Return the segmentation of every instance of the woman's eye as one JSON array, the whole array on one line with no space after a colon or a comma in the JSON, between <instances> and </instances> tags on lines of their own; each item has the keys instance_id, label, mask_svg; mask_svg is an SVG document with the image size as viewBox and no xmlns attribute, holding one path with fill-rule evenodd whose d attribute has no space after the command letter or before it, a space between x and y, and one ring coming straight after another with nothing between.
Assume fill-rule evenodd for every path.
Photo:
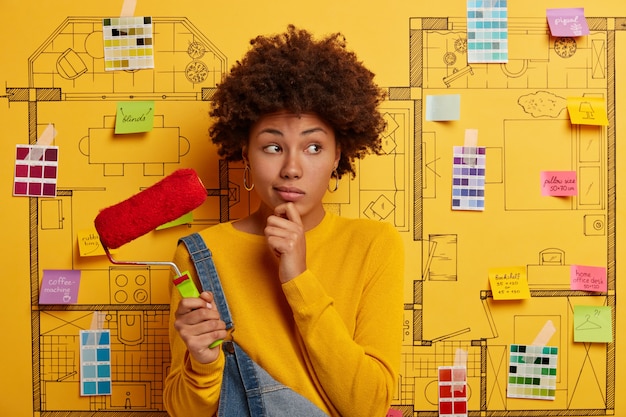
<instances>
[{"instance_id":1,"label":"woman's eye","mask_svg":"<svg viewBox=\"0 0 626 417\"><path fill-rule=\"evenodd\" d=\"M269 145L264 148L265 152L270 153L278 153L282 150L281 149L278 145Z\"/></svg>"},{"instance_id":2,"label":"woman's eye","mask_svg":"<svg viewBox=\"0 0 626 417\"><path fill-rule=\"evenodd\" d=\"M322 147L318 144L309 145L307 152L313 154L319 153L322 149Z\"/></svg>"}]
</instances>

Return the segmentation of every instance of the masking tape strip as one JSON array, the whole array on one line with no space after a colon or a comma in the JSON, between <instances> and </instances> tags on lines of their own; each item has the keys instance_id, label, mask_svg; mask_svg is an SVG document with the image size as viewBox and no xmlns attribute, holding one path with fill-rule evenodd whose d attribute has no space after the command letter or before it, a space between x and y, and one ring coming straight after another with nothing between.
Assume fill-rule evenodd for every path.
<instances>
[{"instance_id":1,"label":"masking tape strip","mask_svg":"<svg viewBox=\"0 0 626 417\"><path fill-rule=\"evenodd\" d=\"M51 123L47 125L47 126L42 133L38 139L36 144L39 145L45 146L49 146L52 144L57 132L54 128L54 127Z\"/></svg>"},{"instance_id":2,"label":"masking tape strip","mask_svg":"<svg viewBox=\"0 0 626 417\"><path fill-rule=\"evenodd\" d=\"M476 159L478 140L478 129L465 129L465 137L464 141L463 154L469 156L464 156L463 161L464 164L469 165L473 167L477 164L477 157Z\"/></svg>"},{"instance_id":3,"label":"masking tape strip","mask_svg":"<svg viewBox=\"0 0 626 417\"><path fill-rule=\"evenodd\" d=\"M42 133L39 137L35 145L44 147L45 146L50 146L53 142L56 135L56 131L51 123L46 126L46 127ZM44 148L31 148L30 152L26 155L25 160L36 161L40 160L43 156L44 152Z\"/></svg>"},{"instance_id":4,"label":"masking tape strip","mask_svg":"<svg viewBox=\"0 0 626 417\"><path fill-rule=\"evenodd\" d=\"M124 0L120 14L120 17L130 17L134 16L137 1L135 0Z\"/></svg>"},{"instance_id":5,"label":"masking tape strip","mask_svg":"<svg viewBox=\"0 0 626 417\"><path fill-rule=\"evenodd\" d=\"M105 313L101 311L94 311L93 314L91 323L90 328L90 330L103 330L104 326L105 317Z\"/></svg>"},{"instance_id":6,"label":"masking tape strip","mask_svg":"<svg viewBox=\"0 0 626 417\"><path fill-rule=\"evenodd\" d=\"M456 349L455 353L454 366L459 367L467 368L467 360L468 354L466 350L458 348L460 349ZM454 384L453 387L453 391L457 392L463 392L465 385L459 384Z\"/></svg>"},{"instance_id":7,"label":"masking tape strip","mask_svg":"<svg viewBox=\"0 0 626 417\"><path fill-rule=\"evenodd\" d=\"M538 346L546 346L553 335L557 331L552 321L548 320L545 324L541 330L537 335L531 345Z\"/></svg>"},{"instance_id":8,"label":"masking tape strip","mask_svg":"<svg viewBox=\"0 0 626 417\"><path fill-rule=\"evenodd\" d=\"M466 366L468 354L466 350L462 349L457 349L455 353L454 366Z\"/></svg>"},{"instance_id":9,"label":"masking tape strip","mask_svg":"<svg viewBox=\"0 0 626 417\"><path fill-rule=\"evenodd\" d=\"M478 130L476 129L466 129L465 131L464 146L467 147L476 147L478 144Z\"/></svg>"}]
</instances>

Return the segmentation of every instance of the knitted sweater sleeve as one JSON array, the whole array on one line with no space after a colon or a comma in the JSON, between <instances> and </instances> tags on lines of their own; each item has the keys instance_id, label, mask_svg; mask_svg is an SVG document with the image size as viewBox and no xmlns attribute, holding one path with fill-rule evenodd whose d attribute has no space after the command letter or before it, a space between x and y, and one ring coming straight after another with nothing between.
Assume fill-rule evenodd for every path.
<instances>
[{"instance_id":1,"label":"knitted sweater sleeve","mask_svg":"<svg viewBox=\"0 0 626 417\"><path fill-rule=\"evenodd\" d=\"M165 407L171 417L189 417L200 416L204 417L216 415L218 406L225 359L222 353L214 363L204 364L195 361L188 351L174 326L175 312L181 297L176 289L172 285L171 292L169 329L169 338L171 357L171 364L169 372L165 380L163 394ZM183 247L179 246L176 252L174 260L181 270L189 271L195 281L200 282L195 275L195 270L187 252Z\"/></svg>"},{"instance_id":2,"label":"knitted sweater sleeve","mask_svg":"<svg viewBox=\"0 0 626 417\"><path fill-rule=\"evenodd\" d=\"M316 378L327 403L334 407L333 414L355 416L384 416L389 408L400 366L402 327L402 305L404 260L403 245L399 234L387 223L388 228L372 242L363 261L367 275L361 288L354 288L361 294L353 294L359 301L353 332L349 329L335 307L335 302L343 301L331 298L317 277L309 270L283 285L283 290L290 305L307 357L307 365Z\"/></svg>"}]
</instances>

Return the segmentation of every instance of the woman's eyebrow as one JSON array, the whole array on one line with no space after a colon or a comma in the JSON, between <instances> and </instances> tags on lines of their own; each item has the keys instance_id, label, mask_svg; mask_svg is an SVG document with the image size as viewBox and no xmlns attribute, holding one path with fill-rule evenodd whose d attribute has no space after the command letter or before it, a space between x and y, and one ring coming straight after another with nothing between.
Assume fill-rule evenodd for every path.
<instances>
[{"instance_id":1,"label":"woman's eyebrow","mask_svg":"<svg viewBox=\"0 0 626 417\"><path fill-rule=\"evenodd\" d=\"M307 129L306 129L300 133L303 135L306 135L314 133L319 132L327 133L327 130L322 127L315 127Z\"/></svg>"},{"instance_id":2,"label":"woman's eyebrow","mask_svg":"<svg viewBox=\"0 0 626 417\"><path fill-rule=\"evenodd\" d=\"M260 134L268 133L270 134L283 136L283 132L281 130L273 128L264 128L257 133L257 136L262 135Z\"/></svg>"}]
</instances>

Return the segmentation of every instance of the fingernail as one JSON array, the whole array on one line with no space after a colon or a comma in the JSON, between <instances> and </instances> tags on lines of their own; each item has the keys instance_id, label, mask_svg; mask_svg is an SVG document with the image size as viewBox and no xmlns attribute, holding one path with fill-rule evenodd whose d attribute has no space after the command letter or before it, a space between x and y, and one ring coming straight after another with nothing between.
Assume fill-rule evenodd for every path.
<instances>
[{"instance_id":1,"label":"fingernail","mask_svg":"<svg viewBox=\"0 0 626 417\"><path fill-rule=\"evenodd\" d=\"M211 303L206 303L206 305L208 309L212 309L213 308Z\"/></svg>"}]
</instances>

